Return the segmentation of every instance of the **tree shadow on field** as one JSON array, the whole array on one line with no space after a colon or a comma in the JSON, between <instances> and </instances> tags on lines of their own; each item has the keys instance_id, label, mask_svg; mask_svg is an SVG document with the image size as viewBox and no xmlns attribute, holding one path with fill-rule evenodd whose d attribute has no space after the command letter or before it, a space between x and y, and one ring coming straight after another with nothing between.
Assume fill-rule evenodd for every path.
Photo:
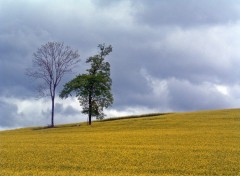
<instances>
[{"instance_id":1,"label":"tree shadow on field","mask_svg":"<svg viewBox=\"0 0 240 176\"><path fill-rule=\"evenodd\" d=\"M31 129L33 130L40 130L55 129L66 128L79 127L83 125L78 123L76 124L69 124L59 125L52 127L51 125L39 127L35 127Z\"/></svg>"}]
</instances>

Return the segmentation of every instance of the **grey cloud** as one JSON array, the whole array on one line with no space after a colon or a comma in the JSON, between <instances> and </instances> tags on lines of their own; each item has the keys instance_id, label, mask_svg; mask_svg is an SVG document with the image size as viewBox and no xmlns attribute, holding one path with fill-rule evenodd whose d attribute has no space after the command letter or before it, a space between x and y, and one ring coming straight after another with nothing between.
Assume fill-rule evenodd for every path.
<instances>
[{"instance_id":1,"label":"grey cloud","mask_svg":"<svg viewBox=\"0 0 240 176\"><path fill-rule=\"evenodd\" d=\"M24 113L20 112L18 106L15 104L10 102L0 101L0 128L16 128L30 126L35 126L46 125L48 119L44 118L43 117L36 114L27 114L30 115L26 117Z\"/></svg>"},{"instance_id":2,"label":"grey cloud","mask_svg":"<svg viewBox=\"0 0 240 176\"><path fill-rule=\"evenodd\" d=\"M197 84L193 84L185 80L180 80L172 79L168 81L168 85L170 104L172 108L178 111L183 111L186 109L193 111L194 110L203 110L210 109L225 108L229 108L233 106L232 104L227 97L218 92L211 84L204 83L199 85Z\"/></svg>"},{"instance_id":3,"label":"grey cloud","mask_svg":"<svg viewBox=\"0 0 240 176\"><path fill-rule=\"evenodd\" d=\"M126 95L128 103L125 103L125 105L133 106L137 105L141 107L145 107L159 111L165 110L169 111L186 111L186 109L189 111L198 110L215 109L236 107L236 102L234 102L232 96L225 95L217 90L215 85L211 83L203 82L196 83L185 80L178 79L174 78L164 79L154 78L150 78L154 81L148 80L147 86L151 90L142 93L142 94L135 93ZM129 106L122 106L123 109ZM238 94L234 92L235 96Z\"/></svg>"},{"instance_id":4,"label":"grey cloud","mask_svg":"<svg viewBox=\"0 0 240 176\"><path fill-rule=\"evenodd\" d=\"M231 84L238 81L239 70L234 67L239 64L239 60L235 56L238 46L235 45L234 39L232 39L230 31L237 33L237 27L233 31L231 25L229 27L209 27L190 30L183 30L175 29L175 31L170 31L165 38L160 38L149 52L150 54L149 60L151 61L145 63L145 66L151 74L163 78L174 77L180 79L185 79L196 83L205 81ZM230 39L234 44L228 44Z\"/></svg>"},{"instance_id":5,"label":"grey cloud","mask_svg":"<svg viewBox=\"0 0 240 176\"><path fill-rule=\"evenodd\" d=\"M57 113L68 116L73 116L81 113L80 112L80 111L75 109L71 106L64 107L63 104L57 103L55 105L55 109L56 113Z\"/></svg>"},{"instance_id":6,"label":"grey cloud","mask_svg":"<svg viewBox=\"0 0 240 176\"><path fill-rule=\"evenodd\" d=\"M80 106L79 105L79 109L76 109L71 106L72 105L66 106L61 103L55 103L55 118L54 120L56 124L74 123L83 121L87 118L81 112ZM42 110L41 114L42 118L45 118L46 120L46 124L50 124L51 112L51 111L50 107L46 109L44 109ZM49 100L49 104L50 106L50 101Z\"/></svg>"},{"instance_id":7,"label":"grey cloud","mask_svg":"<svg viewBox=\"0 0 240 176\"><path fill-rule=\"evenodd\" d=\"M15 105L11 105L4 102L0 101L0 127L18 127L18 125L17 121L16 121L18 117L17 110L17 106Z\"/></svg>"},{"instance_id":8,"label":"grey cloud","mask_svg":"<svg viewBox=\"0 0 240 176\"><path fill-rule=\"evenodd\" d=\"M148 1L139 1L142 3L131 1L140 9L136 11L135 17L137 21L143 24L147 24L152 26L169 25L177 26L188 27L199 25L208 25L226 23L238 21L240 16L239 9L239 2L232 0L228 1L222 0L215 0L211 1L205 0L201 1L189 0L181 0L183 1L175 0L170 1L166 0L159 1L157 0L152 0Z\"/></svg>"},{"instance_id":9,"label":"grey cloud","mask_svg":"<svg viewBox=\"0 0 240 176\"><path fill-rule=\"evenodd\" d=\"M104 42L113 46L113 52L106 58L111 64L111 74L113 82L113 93L115 100L112 108L121 110L131 107L144 107L156 109L164 109L185 111L196 109L233 107L239 102L238 98L230 98L203 84L207 82L229 86L238 85L240 72L238 68L240 55L239 50L239 10L240 4L235 0L226 1L222 0L216 1L200 1L186 0L180 1L176 0L170 1L165 0L133 1L124 0L120 1L97 0L87 1L69 1L60 0L57 4L52 1L20 1L0 1L0 21L2 25L0 29L0 97L12 96L20 99L34 96L34 88L37 83L25 77L25 69L31 65L32 55L41 45L49 41L61 41L79 51L82 61L74 70L74 74L66 75L59 86L59 91L63 84L72 79L75 74L83 73L86 68L85 59L97 52L97 44ZM16 123L24 125L43 124L47 123L50 112L47 108L41 112L41 119L36 123L30 119L24 123L15 119ZM57 114L77 116L79 112L70 106L66 108L61 103L56 105ZM17 116L15 106L7 104L2 104L7 111L0 112L10 117ZM159 84L154 85L141 74L142 69L146 70ZM165 80L168 88L161 87L161 80ZM230 91L231 97L238 95L237 91Z\"/></svg>"},{"instance_id":10,"label":"grey cloud","mask_svg":"<svg viewBox=\"0 0 240 176\"><path fill-rule=\"evenodd\" d=\"M117 5L123 1L124 0L91 0L95 6L100 6L102 8L108 8L106 7Z\"/></svg>"},{"instance_id":11,"label":"grey cloud","mask_svg":"<svg viewBox=\"0 0 240 176\"><path fill-rule=\"evenodd\" d=\"M48 125L50 122L51 113L50 108L43 108L48 106L46 104L52 105L51 104L50 99L48 102L47 99L43 101L45 105L41 104L39 100L32 100L31 104L31 100L23 99L15 99L9 98L9 100L4 99L4 101L0 100L0 130L6 128L13 128L31 126L39 126ZM56 124L67 123L77 122L82 121L84 116L80 114L80 110L77 110L70 106L64 106L60 103L56 103L55 106L56 110L55 111L55 120ZM19 102L14 102L14 101L18 101Z\"/></svg>"},{"instance_id":12,"label":"grey cloud","mask_svg":"<svg viewBox=\"0 0 240 176\"><path fill-rule=\"evenodd\" d=\"M67 5L65 1L59 1L59 8L55 8L55 4L50 2L48 3L43 2L21 1L16 2L8 1L1 1L1 7L4 7L0 13L0 21L2 25L0 29L0 82L1 80L0 91L4 94L9 91L17 96L24 95L30 95L29 92L33 92L34 84L25 75L25 69L31 66L32 55L41 45L53 40L58 41L63 41L75 49L80 49L80 54L84 63L84 59L89 56L89 51L96 47L98 43L95 41L98 36L93 29L89 30L88 26L83 25L84 22L70 11L64 8ZM67 81L71 79L73 75L66 75L63 81ZM83 71L81 67L77 67L78 71L79 72ZM25 94L24 92L19 93L20 90L25 90ZM82 5L76 1L77 5L76 6ZM101 42L104 40L100 39L97 41Z\"/></svg>"}]
</instances>

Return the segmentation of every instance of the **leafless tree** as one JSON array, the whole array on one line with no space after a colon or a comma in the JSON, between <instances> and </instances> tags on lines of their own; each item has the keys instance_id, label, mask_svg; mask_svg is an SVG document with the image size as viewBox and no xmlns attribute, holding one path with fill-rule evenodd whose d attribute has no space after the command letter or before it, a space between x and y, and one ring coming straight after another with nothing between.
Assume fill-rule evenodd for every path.
<instances>
[{"instance_id":1,"label":"leafless tree","mask_svg":"<svg viewBox=\"0 0 240 176\"><path fill-rule=\"evenodd\" d=\"M64 43L56 42L49 42L44 45L41 46L33 55L33 65L30 69L29 67L26 71L26 74L32 78L41 80L42 84L38 86L38 89L40 97L46 96L50 96L51 98L52 107L51 114L51 127L54 127L54 110L56 89L61 80L65 74L71 72L74 65L78 63L80 61L79 57L80 57L77 50L76 51L72 50L69 46L64 46Z\"/></svg>"}]
</instances>

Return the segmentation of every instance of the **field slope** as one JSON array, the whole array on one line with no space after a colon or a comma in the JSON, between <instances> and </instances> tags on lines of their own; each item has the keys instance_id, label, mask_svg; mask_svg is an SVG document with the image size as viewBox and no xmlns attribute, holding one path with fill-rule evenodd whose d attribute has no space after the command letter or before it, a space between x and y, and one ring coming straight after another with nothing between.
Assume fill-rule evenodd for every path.
<instances>
[{"instance_id":1,"label":"field slope","mask_svg":"<svg viewBox=\"0 0 240 176\"><path fill-rule=\"evenodd\" d=\"M155 116L98 122L94 122L92 126L88 126L85 124L60 126L54 129L32 128L0 132L0 175L48 175L52 176L71 175L87 175L91 176L114 175L118 176L131 175L145 175L149 176L154 175L240 175L240 109L234 109L230 110L206 111L186 113L178 113Z\"/></svg>"}]
</instances>

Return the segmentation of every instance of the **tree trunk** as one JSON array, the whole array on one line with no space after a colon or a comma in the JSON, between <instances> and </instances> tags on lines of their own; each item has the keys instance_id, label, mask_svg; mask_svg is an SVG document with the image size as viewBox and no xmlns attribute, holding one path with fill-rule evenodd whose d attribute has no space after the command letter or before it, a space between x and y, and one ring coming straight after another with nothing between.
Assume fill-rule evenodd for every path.
<instances>
[{"instance_id":1,"label":"tree trunk","mask_svg":"<svg viewBox=\"0 0 240 176\"><path fill-rule=\"evenodd\" d=\"M55 98L56 97L52 96L52 107L51 120L51 127L54 127L54 110L55 106L54 108L54 102Z\"/></svg>"},{"instance_id":2,"label":"tree trunk","mask_svg":"<svg viewBox=\"0 0 240 176\"><path fill-rule=\"evenodd\" d=\"M89 125L91 125L91 110L89 113Z\"/></svg>"},{"instance_id":3,"label":"tree trunk","mask_svg":"<svg viewBox=\"0 0 240 176\"><path fill-rule=\"evenodd\" d=\"M92 96L90 92L89 97L89 114L88 112L89 120L89 125L91 125L91 121L92 111Z\"/></svg>"}]
</instances>

